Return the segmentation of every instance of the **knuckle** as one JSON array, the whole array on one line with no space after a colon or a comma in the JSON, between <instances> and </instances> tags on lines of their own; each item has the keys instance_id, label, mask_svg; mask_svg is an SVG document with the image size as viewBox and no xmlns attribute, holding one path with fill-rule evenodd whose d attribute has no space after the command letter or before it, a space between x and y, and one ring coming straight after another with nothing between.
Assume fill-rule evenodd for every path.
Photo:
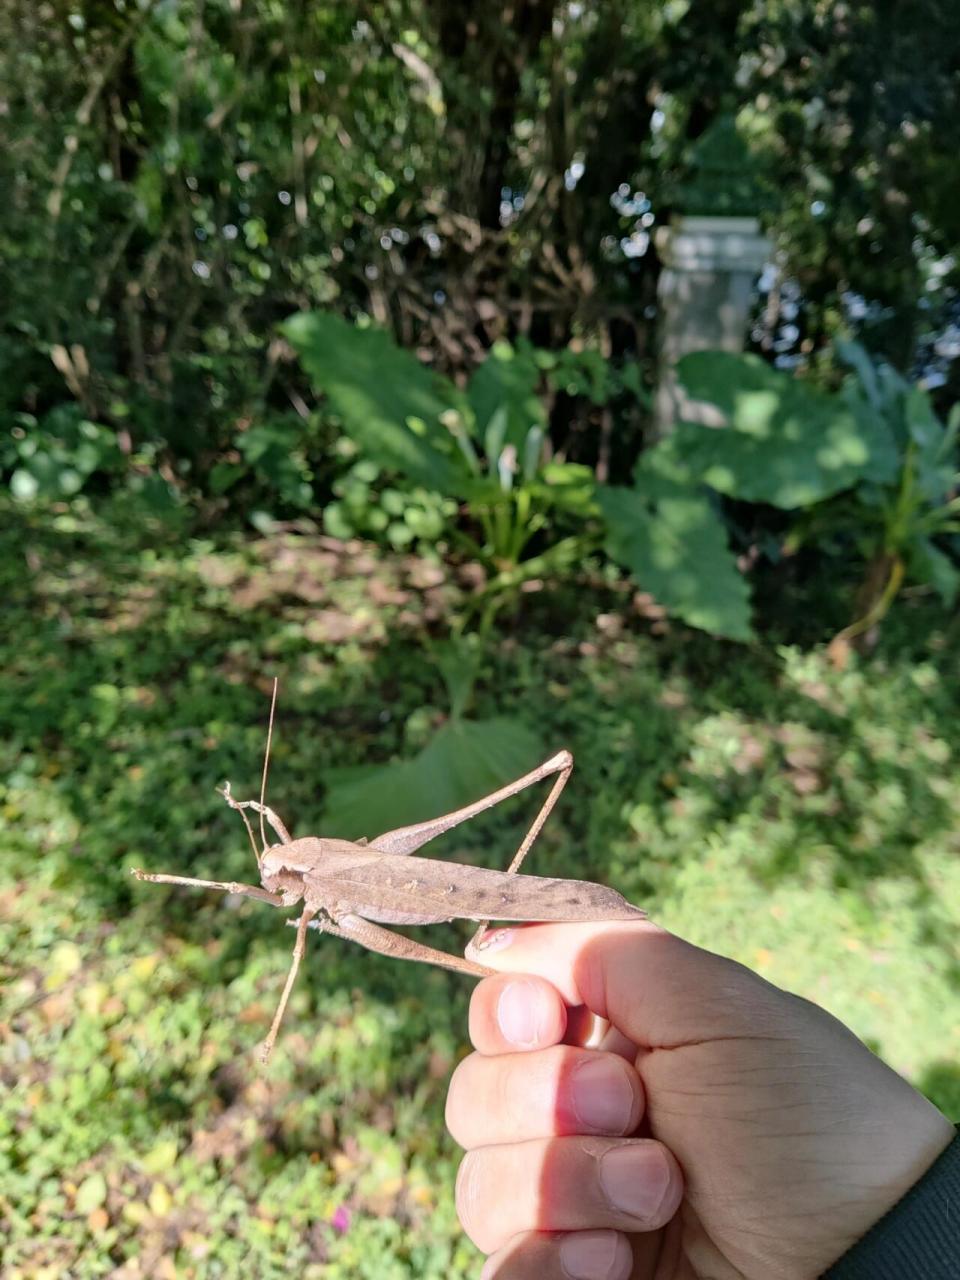
<instances>
[{"instance_id":1,"label":"knuckle","mask_svg":"<svg viewBox=\"0 0 960 1280\"><path fill-rule=\"evenodd\" d=\"M467 1147L465 1127L462 1122L463 1109L462 1100L470 1097L469 1080L470 1068L468 1064L471 1058L467 1058L457 1065L453 1073L448 1087L445 1105L445 1124L452 1138L461 1147Z\"/></svg>"},{"instance_id":2,"label":"knuckle","mask_svg":"<svg viewBox=\"0 0 960 1280\"><path fill-rule=\"evenodd\" d=\"M502 1069L496 1070L492 1083L494 1113L498 1118L498 1123L511 1134L518 1134L518 1123L521 1131L526 1128L524 1108L518 1106L517 1073L513 1063L508 1060L502 1064Z\"/></svg>"},{"instance_id":3,"label":"knuckle","mask_svg":"<svg viewBox=\"0 0 960 1280\"><path fill-rule=\"evenodd\" d=\"M458 1217L465 1233L478 1248L484 1249L482 1230L482 1155L478 1152L467 1152L460 1163L455 1188L455 1200Z\"/></svg>"},{"instance_id":4,"label":"knuckle","mask_svg":"<svg viewBox=\"0 0 960 1280\"><path fill-rule=\"evenodd\" d=\"M471 997L468 1017L470 1038L476 1049L482 1050L485 1044L495 1038L494 1030L496 1023L496 1005L499 993L506 980L499 975L483 978L475 987Z\"/></svg>"},{"instance_id":5,"label":"knuckle","mask_svg":"<svg viewBox=\"0 0 960 1280\"><path fill-rule=\"evenodd\" d=\"M532 1159L526 1143L469 1151L461 1161L456 1184L456 1203L458 1216L465 1233L482 1252L490 1254L519 1233L537 1229L538 1177L538 1159Z\"/></svg>"},{"instance_id":6,"label":"knuckle","mask_svg":"<svg viewBox=\"0 0 960 1280\"><path fill-rule=\"evenodd\" d=\"M495 1116L498 1134L515 1141L547 1140L557 1134L558 1102L567 1050L561 1045L519 1055L507 1055L491 1066L492 1076L489 1082L491 1094L491 1117Z\"/></svg>"}]
</instances>

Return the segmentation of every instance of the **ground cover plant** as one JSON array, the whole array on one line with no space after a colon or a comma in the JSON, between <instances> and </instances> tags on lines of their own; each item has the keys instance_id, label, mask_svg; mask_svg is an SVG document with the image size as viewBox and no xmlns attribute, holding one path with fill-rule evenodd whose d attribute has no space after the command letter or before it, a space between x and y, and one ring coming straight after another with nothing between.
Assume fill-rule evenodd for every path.
<instances>
[{"instance_id":1,"label":"ground cover plant","mask_svg":"<svg viewBox=\"0 0 960 1280\"><path fill-rule=\"evenodd\" d=\"M311 948L270 1073L260 1074L252 1050L267 1027L289 954L289 936L270 909L132 884L130 865L216 876L248 876L252 854L213 788L228 776L238 790L256 790L270 675L284 681L271 794L296 830L336 831L337 771L414 755L448 714L441 680L423 653L423 637L466 586L436 562L329 539L305 523L260 537L193 538L75 512L41 513L5 512L0 560L7 614L0 693L0 980L0 1197L5 1274L16 1277L289 1275L467 1277L480 1260L458 1231L451 1200L457 1155L441 1126L446 1078L464 1048L468 980L370 956L329 939ZM957 928L960 923L957 624L932 597L908 593L870 664L837 671L818 651L779 646L776 619L753 649L679 629L657 636L632 590L587 565L579 581L529 595L480 669L474 692L477 717L494 720L506 705L535 748L571 747L578 764L534 855L533 871L600 877L650 909L657 920L830 1007L952 1115L960 1109ZM438 855L503 866L526 809L521 801L457 832ZM822 640L837 602L795 597L789 611L819 616ZM454 928L422 936L454 948Z\"/></svg>"},{"instance_id":2,"label":"ground cover plant","mask_svg":"<svg viewBox=\"0 0 960 1280\"><path fill-rule=\"evenodd\" d=\"M882 6L755 0L516 1L477 7L454 0L314 0L12 0L0 10L0 559L0 1266L12 1279L469 1276L480 1266L452 1213L457 1155L441 1126L445 1084L464 1046L468 979L373 957L331 938L312 945L268 1075L255 1062L288 962L292 931L260 904L134 884L129 868L252 880L253 855L215 786L256 794L272 677L282 681L270 796L296 834L366 835L462 805L568 746L577 769L532 858L531 871L605 880L664 923L829 1006L956 1119L960 1114L957 659L960 210L954 188L960 37L953 0ZM695 352L676 371L690 392L723 413L725 430L653 421L663 325L663 233L676 215L758 214L777 251L760 275L743 355ZM536 803L520 797L439 843L437 856L503 867ZM443 926L423 940L456 951L469 932Z\"/></svg>"}]
</instances>

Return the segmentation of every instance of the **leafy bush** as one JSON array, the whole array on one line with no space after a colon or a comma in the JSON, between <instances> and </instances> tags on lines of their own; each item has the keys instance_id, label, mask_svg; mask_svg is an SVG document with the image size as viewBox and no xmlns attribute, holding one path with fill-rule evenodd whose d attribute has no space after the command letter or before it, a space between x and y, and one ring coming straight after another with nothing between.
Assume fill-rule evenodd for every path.
<instances>
[{"instance_id":1,"label":"leafy bush","mask_svg":"<svg viewBox=\"0 0 960 1280\"><path fill-rule=\"evenodd\" d=\"M0 442L0 469L8 473L10 491L16 499L27 501L37 498L60 499L72 497L95 475L109 476L121 469L124 459L112 431L86 417L78 404L64 403L51 410L40 420L29 414L17 414L8 437Z\"/></svg>"},{"instance_id":2,"label":"leafy bush","mask_svg":"<svg viewBox=\"0 0 960 1280\"><path fill-rule=\"evenodd\" d=\"M852 545L865 566L854 622L836 639L841 645L854 640L882 620L905 580L931 587L948 608L955 603L960 585L956 534L960 529L960 457L958 453L960 405L955 405L946 426L935 413L928 392L910 384L887 365L872 363L862 348L852 343L838 344L840 354L856 371L847 389L862 416L875 423L884 440L885 464L874 472L864 472L850 491L813 508L800 523L794 539L847 550Z\"/></svg>"},{"instance_id":3,"label":"leafy bush","mask_svg":"<svg viewBox=\"0 0 960 1280\"><path fill-rule=\"evenodd\" d=\"M716 211L734 194L738 210L753 204L756 191L741 190L745 157L723 144L731 120L783 197L773 230L802 296L802 339L821 352L855 291L870 341L908 366L920 347L949 381L957 275L958 205L951 186L953 131L960 91L957 26L946 0L917 0L908 13L790 4L772 0L720 10L655 1L566 13L528 4L476 14L477 32L465 48L461 7L446 0L399 0L359 19L351 6L243 0L195 0L74 4L0 5L0 79L6 86L0 189L0 433L38 428L67 400L130 447L117 470L54 461L68 488L94 493L148 467L165 485L245 515L268 498L299 511L307 482L321 505L330 501L323 442L305 423L294 469L280 476L269 436L306 390L298 369L278 357L274 324L294 308L335 307L343 316L371 316L459 382L494 340L522 332L558 351L582 339L597 348L580 362L563 353L545 379L559 393L550 407L552 433L571 459L593 464L607 376L606 350L652 362L660 335L654 309L659 262L647 249L652 230L690 197L677 182L707 156L708 204ZM635 432L618 421L611 475L629 467ZM254 460L238 457L247 423ZM870 86L889 86L881 111Z\"/></svg>"},{"instance_id":4,"label":"leafy bush","mask_svg":"<svg viewBox=\"0 0 960 1280\"><path fill-rule=\"evenodd\" d=\"M301 357L304 367L347 433L374 467L390 470L405 484L409 493L438 495L432 502L433 511L452 516L461 509L465 518L450 523L451 536L469 553L478 557L496 576L492 588L516 586L527 570L535 571L528 554L534 536L543 533L548 551L571 555L571 544L559 540L564 532L575 538L583 536L585 518L593 512L593 475L586 466L550 459L546 439L547 415L541 392L543 364L554 370L560 364L524 345L496 344L462 391L447 379L431 371L379 329L354 327L333 313L312 313L293 316L283 330ZM368 484L376 472L365 468L356 478ZM543 571L543 555L536 558L535 572Z\"/></svg>"},{"instance_id":5,"label":"leafy bush","mask_svg":"<svg viewBox=\"0 0 960 1280\"><path fill-rule=\"evenodd\" d=\"M296 415L267 414L258 422L247 424L235 438L230 456L217 463L210 472L210 489L216 495L224 494L243 481L256 480L262 488L288 506L298 510L310 509L314 503L313 475L307 455L307 448L312 436L316 435L313 422L306 424Z\"/></svg>"},{"instance_id":6,"label":"leafy bush","mask_svg":"<svg viewBox=\"0 0 960 1280\"><path fill-rule=\"evenodd\" d=\"M611 487L601 491L598 498L607 524L605 547L611 558L632 572L637 581L673 614L694 627L735 640L746 641L752 637L748 587L727 544L727 533L719 505L707 492L693 484L680 472L673 473L649 455L642 457L636 469L633 488Z\"/></svg>"},{"instance_id":7,"label":"leafy bush","mask_svg":"<svg viewBox=\"0 0 960 1280\"><path fill-rule=\"evenodd\" d=\"M355 513L350 528L386 528L404 509L403 491L433 498L434 537L441 514L450 517L451 536L494 571L490 591L515 588L526 576L565 571L601 544L662 606L692 626L742 642L753 636L749 589L731 549L723 497L800 513L787 546L846 538L868 564L863 628L880 619L907 571L952 602L960 578L947 552L934 540L956 529L956 445L960 408L946 429L938 420L925 391L911 387L886 365L874 366L860 346L842 343L838 352L855 368L838 392L823 391L750 355L700 351L681 360L677 374L693 400L711 402L724 418L722 429L685 422L637 460L631 488L597 485L588 468L549 458L543 394L547 386L588 390L601 402L626 389L642 395L633 365L617 372L595 352L555 354L498 342L463 390L432 372L378 329L354 327L331 313L292 316L284 328L315 384L366 460L343 485L344 500L330 512L336 526L351 502ZM389 469L407 483L375 506L370 485L380 467Z\"/></svg>"},{"instance_id":8,"label":"leafy bush","mask_svg":"<svg viewBox=\"0 0 960 1280\"><path fill-rule=\"evenodd\" d=\"M607 550L648 585L664 605L695 626L743 640L749 635L750 607L745 585L737 573L716 495L799 513L785 543L788 551L806 543L855 557L864 567L856 618L844 640L856 638L884 616L905 577L932 586L948 606L955 599L960 579L955 559L942 538L957 531L959 406L945 427L935 414L928 393L910 385L886 364L875 365L859 345L843 342L837 351L854 369L838 392L827 393L774 368L755 356L712 352L691 353L678 364L679 379L692 399L711 403L724 416L722 428L681 422L667 438L639 458L632 490L610 489L599 496L608 524Z\"/></svg>"},{"instance_id":9,"label":"leafy bush","mask_svg":"<svg viewBox=\"0 0 960 1280\"><path fill-rule=\"evenodd\" d=\"M336 499L323 509L324 530L333 537L346 538L359 535L378 540L382 539L395 550L434 545L442 538L457 510L456 502L419 485L409 489L395 486L384 480L384 472L372 461L363 457L332 485Z\"/></svg>"}]
</instances>

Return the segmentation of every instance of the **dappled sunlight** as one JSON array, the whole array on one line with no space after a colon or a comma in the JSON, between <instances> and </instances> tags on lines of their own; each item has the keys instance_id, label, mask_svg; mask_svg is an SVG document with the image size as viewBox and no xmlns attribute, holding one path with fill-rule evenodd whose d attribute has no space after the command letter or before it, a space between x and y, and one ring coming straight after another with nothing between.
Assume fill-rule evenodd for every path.
<instances>
[{"instance_id":1,"label":"dappled sunlight","mask_svg":"<svg viewBox=\"0 0 960 1280\"><path fill-rule=\"evenodd\" d=\"M637 912L831 1009L948 1113L960 1109L960 836L960 615L960 261L955 191L956 20L944 0L889 6L520 0L504 7L418 0L368 6L264 0L109 0L101 5L0 5L0 117L0 520L0 1269L13 1280L223 1280L468 1280L482 1265L455 1219L455 1147L444 1129L444 1092L466 1046L472 974L435 967L462 952L478 911ZM408 881L397 854L456 814ZM529 851L523 874L594 883L575 889L489 875ZM353 913L438 921L386 937Z\"/></svg>"},{"instance_id":2,"label":"dappled sunlight","mask_svg":"<svg viewBox=\"0 0 960 1280\"><path fill-rule=\"evenodd\" d=\"M803 429L803 424L795 418L781 417L781 398L775 391L745 392L736 393L733 415L739 427L744 433L766 439L780 433L787 438L795 438Z\"/></svg>"},{"instance_id":3,"label":"dappled sunlight","mask_svg":"<svg viewBox=\"0 0 960 1280\"><path fill-rule=\"evenodd\" d=\"M461 977L372 956L349 943L312 937L270 1074L254 1066L290 957L283 912L199 890L153 891L129 882L128 866L252 879L251 851L213 787L230 778L237 792L257 792L270 674L282 675L269 798L299 834L322 832L322 809L344 804L357 831L369 825L381 793L340 788L345 766L382 764L383 803L414 798L408 771L427 742L445 750L436 671L404 613L424 618L440 582L430 566L379 552L366 560L328 540L285 534L239 555L236 544L149 554L129 544L91 595L53 543L47 574L69 567L56 618L18 630L15 656L28 678L1 705L9 736L0 819L9 850L0 899L0 933L6 942L0 1069L11 1082L5 1112L21 1133L21 1178L56 1180L48 1211L71 1223L56 1251L31 1255L66 1260L98 1240L150 1251L166 1239L197 1260L215 1239L218 1256L293 1256L310 1265L366 1247L388 1221L408 1235L429 1235L450 1274L469 1273L448 1195L456 1161L440 1124L445 1079L461 1050L468 985ZM921 1079L932 1044L949 1057L957 977L954 842L960 799L946 769L960 746L946 651L838 672L820 655L793 650L761 663L719 640L678 631L657 639L664 612L627 585L596 582L527 597L523 641L503 644L476 688L471 734L503 713L537 731L515 747L515 773L563 746L575 752L574 777L531 856L532 873L606 879L666 924L833 1008L904 1072ZM523 796L457 831L439 855L502 868L515 848L530 808ZM311 626L318 604L353 618L378 591L384 596L377 639L321 637ZM133 578L158 588L151 619L135 632L101 627ZM700 517L679 503L680 530L662 552L669 573ZM457 951L467 933L452 926L422 930L426 943ZM417 783L422 806L444 808L432 765ZM238 611L235 589L274 575L273 585ZM502 768L500 729L479 754ZM26 621L31 599L12 594L10 608ZM319 582L329 605L302 597Z\"/></svg>"}]
</instances>

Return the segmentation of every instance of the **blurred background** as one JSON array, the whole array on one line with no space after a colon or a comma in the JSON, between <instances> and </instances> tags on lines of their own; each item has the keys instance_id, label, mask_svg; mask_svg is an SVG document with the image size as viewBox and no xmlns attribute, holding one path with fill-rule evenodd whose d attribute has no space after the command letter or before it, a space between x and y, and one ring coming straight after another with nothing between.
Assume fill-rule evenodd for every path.
<instances>
[{"instance_id":1,"label":"blurred background","mask_svg":"<svg viewBox=\"0 0 960 1280\"><path fill-rule=\"evenodd\" d=\"M834 0L521 0L483 5L447 0L303 4L295 0L9 0L0 13L0 645L0 1248L5 1278L468 1277L481 1265L452 1211L457 1154L442 1127L445 1083L465 1047L469 980L313 937L271 1067L255 1064L290 958L282 914L255 902L131 882L129 868L256 880L245 832L213 788L257 794L272 676L281 681L269 799L296 834L366 835L462 805L568 746L577 768L527 867L609 882L667 926L828 1007L954 1118L960 1117L958 687L960 278L955 125L960 104L960 28L949 0L867 4ZM445 837L435 855L503 868L539 801L528 794ZM450 925L419 936L456 951L470 934Z\"/></svg>"}]
</instances>

